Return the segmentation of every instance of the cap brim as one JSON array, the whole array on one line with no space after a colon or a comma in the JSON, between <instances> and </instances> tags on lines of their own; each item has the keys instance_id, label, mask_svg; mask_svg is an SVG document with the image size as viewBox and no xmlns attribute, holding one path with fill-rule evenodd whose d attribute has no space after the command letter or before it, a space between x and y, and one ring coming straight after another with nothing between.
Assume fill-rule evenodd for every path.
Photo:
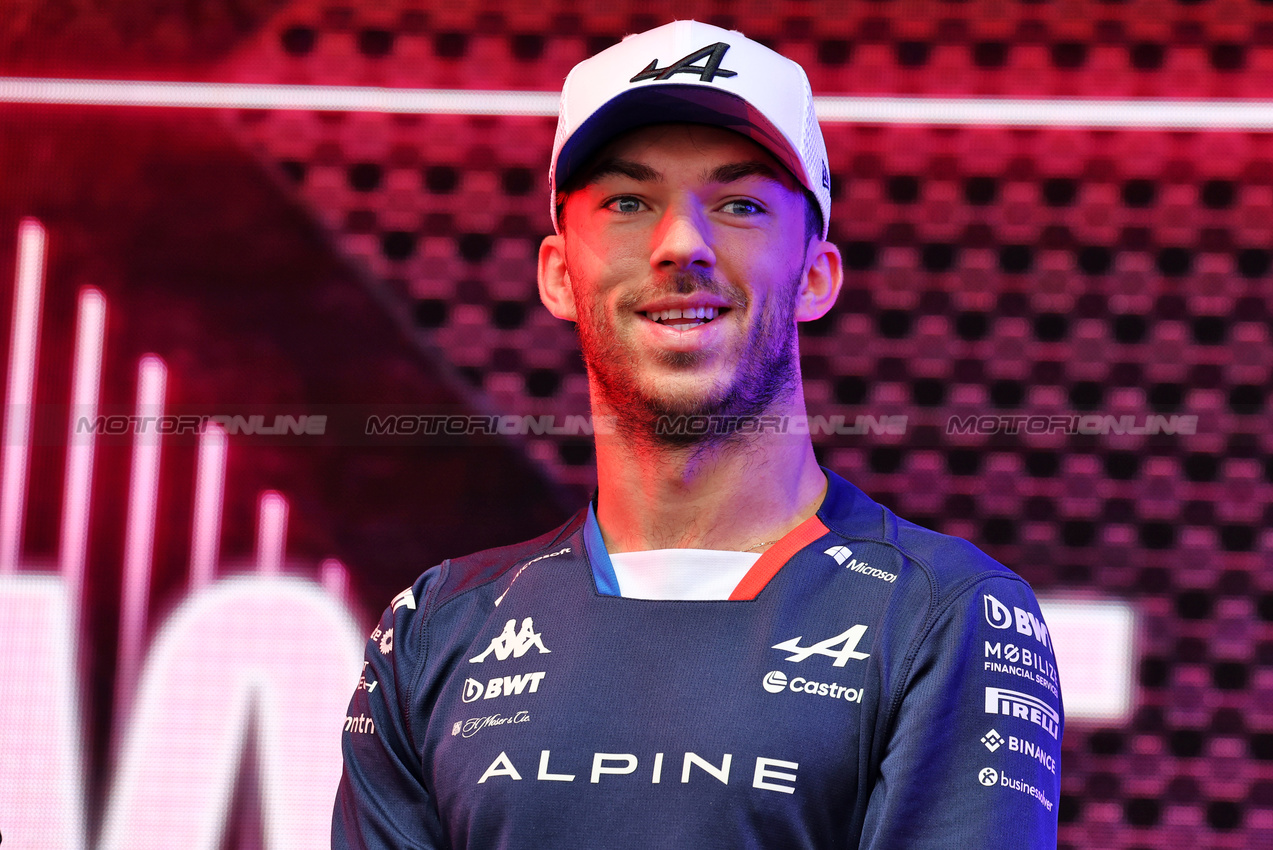
<instances>
[{"instance_id":1,"label":"cap brim","mask_svg":"<svg viewBox=\"0 0 1273 850\"><path fill-rule=\"evenodd\" d=\"M602 105L579 127L563 145L555 164L554 185L557 190L566 185L600 149L621 134L639 127L662 123L687 123L717 126L735 131L751 139L774 155L806 188L812 189L810 178L793 146L773 124L743 98L724 90L694 85L665 84L647 86L623 92Z\"/></svg>"}]
</instances>

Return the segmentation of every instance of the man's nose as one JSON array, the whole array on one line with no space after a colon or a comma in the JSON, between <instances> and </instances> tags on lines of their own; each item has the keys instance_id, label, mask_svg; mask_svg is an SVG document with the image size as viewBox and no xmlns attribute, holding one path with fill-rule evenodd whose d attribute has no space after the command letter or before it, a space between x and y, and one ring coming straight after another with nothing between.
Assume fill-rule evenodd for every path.
<instances>
[{"instance_id":1,"label":"man's nose","mask_svg":"<svg viewBox=\"0 0 1273 850\"><path fill-rule=\"evenodd\" d=\"M702 211L681 208L667 210L655 233L650 264L657 270L665 272L672 270L688 271L694 268L709 269L715 265L715 255L710 243L708 222Z\"/></svg>"}]
</instances>

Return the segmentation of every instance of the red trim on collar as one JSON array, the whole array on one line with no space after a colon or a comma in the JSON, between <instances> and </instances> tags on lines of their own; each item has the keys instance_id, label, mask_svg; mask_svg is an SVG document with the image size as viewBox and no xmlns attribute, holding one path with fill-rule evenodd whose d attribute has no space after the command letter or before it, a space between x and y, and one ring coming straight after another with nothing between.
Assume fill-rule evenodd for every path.
<instances>
[{"instance_id":1,"label":"red trim on collar","mask_svg":"<svg viewBox=\"0 0 1273 850\"><path fill-rule=\"evenodd\" d=\"M815 514L789 532L763 553L744 576L729 597L730 600L753 600L773 577L797 552L829 532L827 528Z\"/></svg>"}]
</instances>

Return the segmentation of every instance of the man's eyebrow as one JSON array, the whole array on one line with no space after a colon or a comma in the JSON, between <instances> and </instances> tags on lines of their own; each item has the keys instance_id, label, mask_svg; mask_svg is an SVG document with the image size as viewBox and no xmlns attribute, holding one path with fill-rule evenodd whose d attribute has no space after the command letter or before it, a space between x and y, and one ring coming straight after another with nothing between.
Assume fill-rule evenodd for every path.
<instances>
[{"instance_id":1,"label":"man's eyebrow","mask_svg":"<svg viewBox=\"0 0 1273 850\"><path fill-rule=\"evenodd\" d=\"M594 165L586 174L580 185L587 186L595 183L606 177L615 176L621 176L642 182L661 182L663 178L662 174L650 166L634 161L613 157L602 160Z\"/></svg>"},{"instance_id":2,"label":"man's eyebrow","mask_svg":"<svg viewBox=\"0 0 1273 850\"><path fill-rule=\"evenodd\" d=\"M759 177L779 183L784 182L776 170L763 162L757 161L745 161L721 165L704 175L707 182L722 183L729 183L749 177Z\"/></svg>"}]
</instances>

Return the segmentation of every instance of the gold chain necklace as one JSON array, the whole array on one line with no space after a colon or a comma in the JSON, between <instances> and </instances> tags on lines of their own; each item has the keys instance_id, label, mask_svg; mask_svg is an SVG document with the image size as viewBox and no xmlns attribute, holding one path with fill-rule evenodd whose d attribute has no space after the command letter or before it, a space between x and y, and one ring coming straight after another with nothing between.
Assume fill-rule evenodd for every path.
<instances>
[{"instance_id":1,"label":"gold chain necklace","mask_svg":"<svg viewBox=\"0 0 1273 850\"><path fill-rule=\"evenodd\" d=\"M777 539L765 542L756 544L741 551L748 552L765 547L772 545L778 541Z\"/></svg>"}]
</instances>

